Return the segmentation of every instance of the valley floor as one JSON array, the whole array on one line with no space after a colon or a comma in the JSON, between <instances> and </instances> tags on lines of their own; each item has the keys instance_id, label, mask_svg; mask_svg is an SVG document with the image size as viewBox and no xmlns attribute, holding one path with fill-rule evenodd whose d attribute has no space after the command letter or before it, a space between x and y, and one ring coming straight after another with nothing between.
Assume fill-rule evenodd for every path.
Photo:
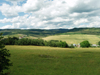
<instances>
[{"instance_id":1,"label":"valley floor","mask_svg":"<svg viewBox=\"0 0 100 75\"><path fill-rule=\"evenodd\" d=\"M100 48L72 48L74 49L66 48L61 48L51 47L35 46L6 46L6 48L10 50L11 56L10 58L12 63L13 63L13 67L12 65L9 70L10 74L11 75L100 75Z\"/></svg>"}]
</instances>

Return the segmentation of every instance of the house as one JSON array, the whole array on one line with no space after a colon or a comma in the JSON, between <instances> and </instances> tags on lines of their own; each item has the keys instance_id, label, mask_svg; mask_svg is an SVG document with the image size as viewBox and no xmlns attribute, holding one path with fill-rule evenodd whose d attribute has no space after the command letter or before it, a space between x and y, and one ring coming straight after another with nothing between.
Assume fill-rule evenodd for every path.
<instances>
[{"instance_id":1,"label":"house","mask_svg":"<svg viewBox=\"0 0 100 75\"><path fill-rule=\"evenodd\" d=\"M78 43L77 47L79 48L80 47L80 43Z\"/></svg>"},{"instance_id":2,"label":"house","mask_svg":"<svg viewBox=\"0 0 100 75\"><path fill-rule=\"evenodd\" d=\"M23 35L25 36L20 36L19 39L21 39L27 37L27 35Z\"/></svg>"},{"instance_id":3,"label":"house","mask_svg":"<svg viewBox=\"0 0 100 75\"><path fill-rule=\"evenodd\" d=\"M22 39L24 37L19 37L19 39Z\"/></svg>"},{"instance_id":4,"label":"house","mask_svg":"<svg viewBox=\"0 0 100 75\"><path fill-rule=\"evenodd\" d=\"M78 45L74 44L72 45L75 47Z\"/></svg>"},{"instance_id":5,"label":"house","mask_svg":"<svg viewBox=\"0 0 100 75\"><path fill-rule=\"evenodd\" d=\"M99 46L100 45L93 44L90 46L95 47Z\"/></svg>"}]
</instances>

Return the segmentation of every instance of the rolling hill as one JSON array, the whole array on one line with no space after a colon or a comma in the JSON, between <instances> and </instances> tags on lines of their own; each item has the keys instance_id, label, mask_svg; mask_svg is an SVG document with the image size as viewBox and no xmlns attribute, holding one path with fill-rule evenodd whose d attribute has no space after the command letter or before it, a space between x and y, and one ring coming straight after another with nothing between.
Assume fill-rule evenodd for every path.
<instances>
[{"instance_id":1,"label":"rolling hill","mask_svg":"<svg viewBox=\"0 0 100 75\"><path fill-rule=\"evenodd\" d=\"M83 40L87 40L92 44L97 44L98 41L100 41L100 28L75 28L73 29L52 29L48 30L42 29L22 29L24 30L20 29L0 29L0 33L3 33L4 37L6 37L10 36L10 37L14 36L19 37L19 36L23 36L27 35L26 39L27 38L33 38L31 39L35 38L33 39L37 38L41 38L48 41L51 40L60 40L65 41L69 44L73 44L73 43L77 44L83 41Z\"/></svg>"},{"instance_id":2,"label":"rolling hill","mask_svg":"<svg viewBox=\"0 0 100 75\"><path fill-rule=\"evenodd\" d=\"M42 39L49 41L50 40L60 40L65 41L69 44L75 44L73 43L77 44L85 40L87 40L92 44L97 44L98 41L100 41L100 28L73 28L75 29L71 29L64 33L62 33L59 35L49 36Z\"/></svg>"},{"instance_id":3,"label":"rolling hill","mask_svg":"<svg viewBox=\"0 0 100 75\"><path fill-rule=\"evenodd\" d=\"M44 37L52 35L63 35L61 34L65 35L68 34L66 35L73 34L83 34L96 35L100 35L100 28L76 28L72 29L52 29L48 30L44 29L0 29L0 33L3 33L3 35L10 35L8 36L20 34L31 36L38 37Z\"/></svg>"},{"instance_id":4,"label":"rolling hill","mask_svg":"<svg viewBox=\"0 0 100 75\"><path fill-rule=\"evenodd\" d=\"M24 35L36 37L44 37L57 34L60 34L68 31L68 29L53 29L49 30L41 29L22 29L24 30L20 29L0 29L0 33L3 33L4 36L19 36L19 34L22 35Z\"/></svg>"},{"instance_id":5,"label":"rolling hill","mask_svg":"<svg viewBox=\"0 0 100 75\"><path fill-rule=\"evenodd\" d=\"M96 35L100 35L100 28L73 28L75 29L71 29L67 32L66 32L62 34L85 34Z\"/></svg>"},{"instance_id":6,"label":"rolling hill","mask_svg":"<svg viewBox=\"0 0 100 75\"><path fill-rule=\"evenodd\" d=\"M87 40L92 44L97 44L98 41L100 41L100 36L99 35L95 35L83 34L77 34L71 35L73 34L69 35L58 35L50 36L42 38L43 39L48 41L51 40L60 40L65 41L69 44L77 44L85 40Z\"/></svg>"}]
</instances>

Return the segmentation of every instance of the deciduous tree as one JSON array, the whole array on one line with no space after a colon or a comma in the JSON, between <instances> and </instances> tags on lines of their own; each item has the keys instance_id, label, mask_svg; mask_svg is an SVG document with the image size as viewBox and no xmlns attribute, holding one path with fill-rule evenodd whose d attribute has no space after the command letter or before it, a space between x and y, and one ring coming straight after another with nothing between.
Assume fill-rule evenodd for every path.
<instances>
[{"instance_id":1,"label":"deciduous tree","mask_svg":"<svg viewBox=\"0 0 100 75\"><path fill-rule=\"evenodd\" d=\"M80 43L81 48L82 47L90 47L90 45L89 41L86 40Z\"/></svg>"}]
</instances>

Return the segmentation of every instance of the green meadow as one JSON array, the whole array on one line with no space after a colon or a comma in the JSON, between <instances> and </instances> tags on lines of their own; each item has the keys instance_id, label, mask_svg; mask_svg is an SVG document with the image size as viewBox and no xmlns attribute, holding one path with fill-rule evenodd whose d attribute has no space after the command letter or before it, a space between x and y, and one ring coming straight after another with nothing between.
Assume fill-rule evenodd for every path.
<instances>
[{"instance_id":1,"label":"green meadow","mask_svg":"<svg viewBox=\"0 0 100 75\"><path fill-rule=\"evenodd\" d=\"M63 48L51 47L35 46L6 46L6 48L10 50L11 55L10 59L13 64L8 71L9 73L10 71L10 75L100 75L100 48L71 48L73 49L69 48Z\"/></svg>"},{"instance_id":2,"label":"green meadow","mask_svg":"<svg viewBox=\"0 0 100 75\"><path fill-rule=\"evenodd\" d=\"M43 39L48 41L51 40L60 40L65 41L69 44L77 44L85 40L87 40L92 44L97 44L98 41L100 41L100 36L99 35L95 35L83 34L76 34L72 35L74 34L70 34L68 35L56 35L45 37Z\"/></svg>"}]
</instances>

